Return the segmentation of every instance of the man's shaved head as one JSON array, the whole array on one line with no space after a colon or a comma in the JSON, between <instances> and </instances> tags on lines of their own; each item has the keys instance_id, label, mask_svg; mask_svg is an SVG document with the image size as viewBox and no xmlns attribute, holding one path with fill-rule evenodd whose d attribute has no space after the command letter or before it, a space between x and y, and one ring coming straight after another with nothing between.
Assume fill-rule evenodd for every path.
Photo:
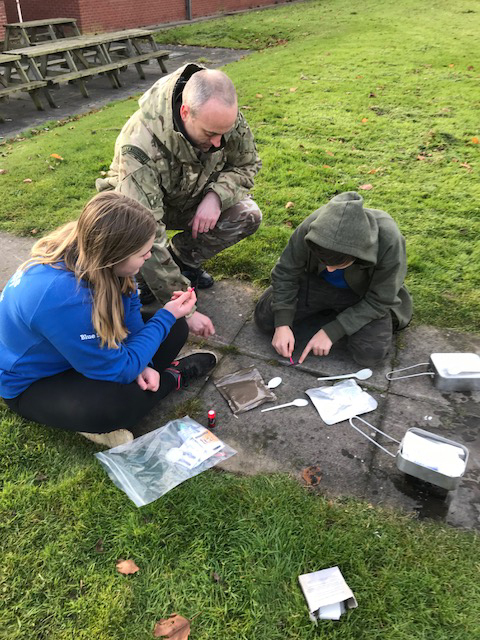
<instances>
[{"instance_id":1,"label":"man's shaved head","mask_svg":"<svg viewBox=\"0 0 480 640\"><path fill-rule=\"evenodd\" d=\"M218 70L206 69L197 72L192 75L185 85L183 92L182 100L183 104L188 106L193 117L196 116L203 105L213 98L221 103L227 108L237 107L237 97L235 88L231 80L226 74Z\"/></svg>"}]
</instances>

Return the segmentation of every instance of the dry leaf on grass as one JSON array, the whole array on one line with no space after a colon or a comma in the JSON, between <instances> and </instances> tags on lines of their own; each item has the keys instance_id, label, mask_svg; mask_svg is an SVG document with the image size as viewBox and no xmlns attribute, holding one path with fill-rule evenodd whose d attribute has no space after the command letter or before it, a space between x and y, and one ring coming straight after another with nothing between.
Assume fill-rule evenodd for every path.
<instances>
[{"instance_id":1,"label":"dry leaf on grass","mask_svg":"<svg viewBox=\"0 0 480 640\"><path fill-rule=\"evenodd\" d=\"M321 480L322 476L320 467L316 465L313 465L306 468L302 471L302 477L306 484L310 486L315 486L319 484Z\"/></svg>"},{"instance_id":2,"label":"dry leaf on grass","mask_svg":"<svg viewBox=\"0 0 480 640\"><path fill-rule=\"evenodd\" d=\"M293 93L297 91L297 87L291 87L289 91Z\"/></svg>"},{"instance_id":3,"label":"dry leaf on grass","mask_svg":"<svg viewBox=\"0 0 480 640\"><path fill-rule=\"evenodd\" d=\"M0 169L0 175L6 174L7 172L7 170L5 169Z\"/></svg>"},{"instance_id":4,"label":"dry leaf on grass","mask_svg":"<svg viewBox=\"0 0 480 640\"><path fill-rule=\"evenodd\" d=\"M58 160L63 161L64 159L63 157L58 154L54 153L50 154L50 158L51 157Z\"/></svg>"},{"instance_id":5,"label":"dry leaf on grass","mask_svg":"<svg viewBox=\"0 0 480 640\"><path fill-rule=\"evenodd\" d=\"M167 619L161 619L160 621L156 622L153 633L153 637L163 637L168 638L171 640L187 640L190 635L190 621L182 616L174 613Z\"/></svg>"},{"instance_id":6,"label":"dry leaf on grass","mask_svg":"<svg viewBox=\"0 0 480 640\"><path fill-rule=\"evenodd\" d=\"M289 201L288 201L285 206L285 209L287 209L291 208L295 206L293 202Z\"/></svg>"},{"instance_id":7,"label":"dry leaf on grass","mask_svg":"<svg viewBox=\"0 0 480 640\"><path fill-rule=\"evenodd\" d=\"M367 123L368 122L368 118L364 118L366 117L362 118L361 122L363 123Z\"/></svg>"},{"instance_id":8,"label":"dry leaf on grass","mask_svg":"<svg viewBox=\"0 0 480 640\"><path fill-rule=\"evenodd\" d=\"M263 94L259 93L258 93L254 96L258 99L259 99L263 98Z\"/></svg>"},{"instance_id":9,"label":"dry leaf on grass","mask_svg":"<svg viewBox=\"0 0 480 640\"><path fill-rule=\"evenodd\" d=\"M27 178L23 180L23 183L31 183L33 182L32 179L28 178Z\"/></svg>"},{"instance_id":10,"label":"dry leaf on grass","mask_svg":"<svg viewBox=\"0 0 480 640\"><path fill-rule=\"evenodd\" d=\"M293 225L292 221L288 220L286 221L284 222L286 223L284 223L286 227L291 228L293 227Z\"/></svg>"},{"instance_id":11,"label":"dry leaf on grass","mask_svg":"<svg viewBox=\"0 0 480 640\"><path fill-rule=\"evenodd\" d=\"M323 167L321 168L330 169L331 167L331 166L327 164L325 164L321 166Z\"/></svg>"},{"instance_id":12,"label":"dry leaf on grass","mask_svg":"<svg viewBox=\"0 0 480 640\"><path fill-rule=\"evenodd\" d=\"M334 153L328 150L325 153L329 156L333 157L334 155Z\"/></svg>"},{"instance_id":13,"label":"dry leaf on grass","mask_svg":"<svg viewBox=\"0 0 480 640\"><path fill-rule=\"evenodd\" d=\"M372 189L373 187L373 185L371 184L363 184L365 185L360 185L359 188L361 190L367 190L367 191Z\"/></svg>"},{"instance_id":14,"label":"dry leaf on grass","mask_svg":"<svg viewBox=\"0 0 480 640\"><path fill-rule=\"evenodd\" d=\"M99 538L96 543L95 546L95 551L98 553L103 553L104 551L103 542L102 538Z\"/></svg>"},{"instance_id":15,"label":"dry leaf on grass","mask_svg":"<svg viewBox=\"0 0 480 640\"><path fill-rule=\"evenodd\" d=\"M467 162L463 162L465 163L461 163L460 166L467 169L468 172L471 172L472 170L472 166Z\"/></svg>"},{"instance_id":16,"label":"dry leaf on grass","mask_svg":"<svg viewBox=\"0 0 480 640\"><path fill-rule=\"evenodd\" d=\"M479 144L480 141L478 137L477 138L476 136L472 138L472 143L475 144ZM2 171L3 170L0 170L0 174Z\"/></svg>"},{"instance_id":17,"label":"dry leaf on grass","mask_svg":"<svg viewBox=\"0 0 480 640\"><path fill-rule=\"evenodd\" d=\"M139 568L133 560L129 559L127 560L121 560L117 561L116 566L118 572L122 574L127 575L133 574L140 570Z\"/></svg>"}]
</instances>

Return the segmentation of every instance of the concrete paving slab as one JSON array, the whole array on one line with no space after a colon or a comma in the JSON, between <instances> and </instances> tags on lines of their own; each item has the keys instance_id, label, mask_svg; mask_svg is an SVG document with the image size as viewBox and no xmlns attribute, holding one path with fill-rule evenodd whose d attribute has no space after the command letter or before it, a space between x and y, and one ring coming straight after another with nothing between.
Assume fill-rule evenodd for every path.
<instances>
[{"instance_id":1,"label":"concrete paving slab","mask_svg":"<svg viewBox=\"0 0 480 640\"><path fill-rule=\"evenodd\" d=\"M340 375L357 371L363 368L356 363L348 352L345 339L333 345L329 356L323 357L309 355L302 365L297 365L296 368L310 373L316 376L325 376ZM278 355L274 350L271 344L271 337L262 333L255 324L254 319L250 318L237 336L233 343L239 350L253 353L259 358L266 360L276 359L285 367L289 366L288 360ZM297 362L306 345L312 336L326 321L313 324L307 323L301 328L294 328L296 339L296 346L293 356L294 361ZM372 377L362 384L370 388L386 390L389 384L384 374L391 369L395 351L393 347L391 356L383 364L374 368Z\"/></svg>"},{"instance_id":2,"label":"concrete paving slab","mask_svg":"<svg viewBox=\"0 0 480 640\"><path fill-rule=\"evenodd\" d=\"M417 326L407 329L401 333L400 342L394 369L399 369L419 363L426 363L432 353L472 352L480 353L480 336L476 334L444 330L429 326ZM413 398L423 399L428 398L432 403L449 404L463 404L467 402L476 405L480 405L480 392L456 392L448 393L437 390L434 385L431 376L419 376L402 380L392 381L390 387L391 392ZM406 375L426 370L426 366L417 370L401 372L397 375Z\"/></svg>"},{"instance_id":3,"label":"concrete paving slab","mask_svg":"<svg viewBox=\"0 0 480 640\"><path fill-rule=\"evenodd\" d=\"M263 473L279 469L299 477L303 468L317 464L323 472L319 490L332 495L346 495L366 496L365 489L368 482L368 471L374 448L345 422L327 427L311 404L305 407L291 407L262 414L261 409L290 401L297 397L306 398L305 390L318 385L313 375L294 368L282 368L246 355L227 355L222 360L210 381L205 385L200 395L205 407L214 408L217 413L217 427L215 432L218 436L237 450L238 454L224 464L224 469L247 474ZM255 364L265 382L279 374L284 382L274 390L278 402L265 404L235 417L213 382L221 376Z\"/></svg>"},{"instance_id":4,"label":"concrete paving slab","mask_svg":"<svg viewBox=\"0 0 480 640\"><path fill-rule=\"evenodd\" d=\"M21 263L28 259L30 254L30 250L35 241L35 239L12 236L6 233L0 232L0 292Z\"/></svg>"},{"instance_id":5,"label":"concrete paving slab","mask_svg":"<svg viewBox=\"0 0 480 640\"><path fill-rule=\"evenodd\" d=\"M407 475L397 469L395 460L380 450L376 450L371 466L368 492L375 503L385 504L415 512L422 517L427 517L443 521L455 526L471 528L480 528L480 434L478 417L466 412L460 413L456 408L443 405L432 405L429 399L419 400L390 394L386 404L381 429L401 442L406 430L415 426L453 440L467 446L470 454L466 473L456 490L449 492ZM382 436L377 440L394 454L398 447ZM372 419L373 426L378 426Z\"/></svg>"}]
</instances>

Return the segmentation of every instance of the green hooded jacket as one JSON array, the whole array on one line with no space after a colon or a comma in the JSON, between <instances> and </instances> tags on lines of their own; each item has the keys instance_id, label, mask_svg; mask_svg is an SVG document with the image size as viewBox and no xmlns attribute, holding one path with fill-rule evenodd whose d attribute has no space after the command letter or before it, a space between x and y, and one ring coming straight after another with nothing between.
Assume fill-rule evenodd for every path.
<instances>
[{"instance_id":1,"label":"green hooded jacket","mask_svg":"<svg viewBox=\"0 0 480 640\"><path fill-rule=\"evenodd\" d=\"M129 118L116 140L114 156L106 179L99 179L96 186L99 191L113 189L140 202L151 210L158 224L156 236L151 257L141 270L149 286L159 300L167 301L172 291L186 288L190 283L181 274L167 249L168 242L164 217L167 211L182 220L186 215L189 221L203 198L210 191L214 191L220 198L222 211L227 209L243 199L253 186L255 176L261 166L252 133L243 115L239 112L234 128L223 136L223 144L218 150L200 155L183 134L175 128L173 105L185 83L193 74L203 69L201 65L189 63L157 81L139 100L139 109Z\"/></svg>"},{"instance_id":2,"label":"green hooded jacket","mask_svg":"<svg viewBox=\"0 0 480 640\"><path fill-rule=\"evenodd\" d=\"M302 275L308 271L309 277L316 277L325 269L325 265L318 261L309 250L306 239L321 247L356 257L354 263L344 270L345 279L350 288L362 298L358 302L337 315L335 319L324 326L324 330L333 343L346 335L351 335L373 320L382 318L390 309L398 320L398 329L407 326L412 316L412 299L404 284L407 267L405 240L391 216L380 210L364 208L362 197L355 192L346 192L338 195L303 221L291 236L287 246L272 271L273 301L272 308L274 312L275 326L291 326L295 315L297 298Z\"/></svg>"}]
</instances>

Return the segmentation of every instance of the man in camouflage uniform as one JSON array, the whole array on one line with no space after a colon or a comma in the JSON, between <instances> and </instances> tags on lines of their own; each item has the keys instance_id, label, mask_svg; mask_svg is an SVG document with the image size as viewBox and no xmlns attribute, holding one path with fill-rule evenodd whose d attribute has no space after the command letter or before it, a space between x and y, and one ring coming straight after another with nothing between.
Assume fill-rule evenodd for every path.
<instances>
[{"instance_id":1,"label":"man in camouflage uniform","mask_svg":"<svg viewBox=\"0 0 480 640\"><path fill-rule=\"evenodd\" d=\"M256 231L261 221L261 213L257 205L248 195L261 164L256 149L252 133L238 107L235 89L230 79L222 72L190 63L156 82L139 100L140 107L126 123L116 141L114 157L106 180L97 180L97 190L114 189L140 202L151 209L158 223L158 227L151 258L142 269L142 277L157 300L166 303L174 290L184 289L192 284L205 289L213 284L213 278L201 268L203 262ZM187 320L193 333L206 336L214 333L213 324L207 316L196 311ZM166 229L180 230L169 243Z\"/></svg>"}]
</instances>

